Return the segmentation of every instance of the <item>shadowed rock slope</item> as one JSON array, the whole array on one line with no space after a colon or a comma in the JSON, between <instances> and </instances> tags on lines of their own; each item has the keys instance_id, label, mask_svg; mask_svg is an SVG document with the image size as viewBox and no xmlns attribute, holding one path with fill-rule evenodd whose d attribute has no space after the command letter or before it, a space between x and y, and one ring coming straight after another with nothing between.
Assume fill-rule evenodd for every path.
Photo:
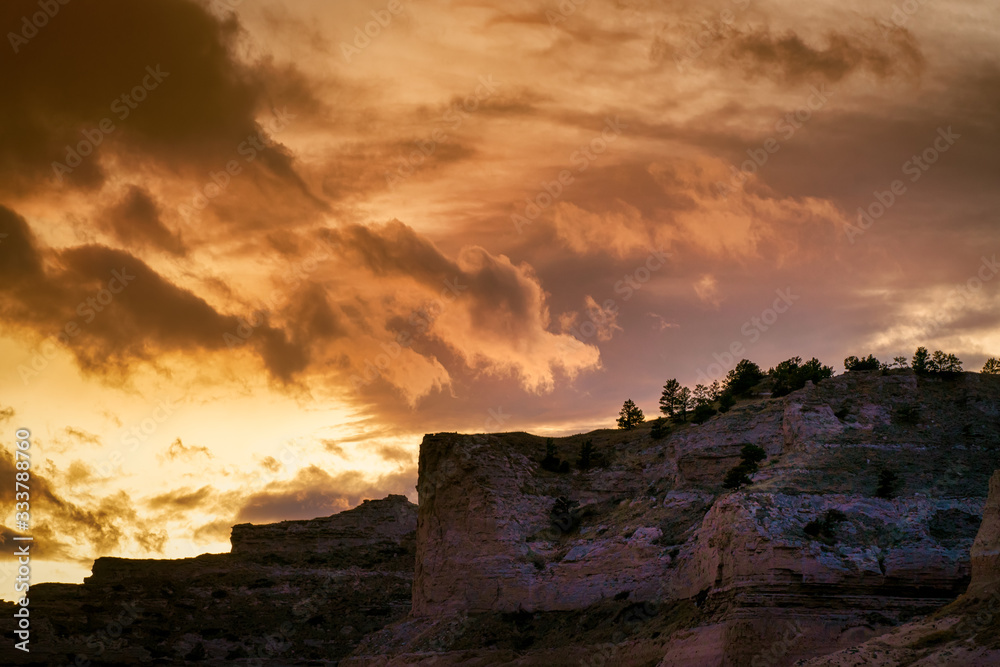
<instances>
[{"instance_id":1,"label":"shadowed rock slope","mask_svg":"<svg viewBox=\"0 0 1000 667\"><path fill-rule=\"evenodd\" d=\"M0 664L89 665L172 664L317 665L334 664L353 649L364 635L406 616L409 610L414 559L415 506L402 495L393 495L326 518L256 526L245 524L233 527L231 553L172 560L98 559L84 585L38 584L30 587L31 654L14 650L10 622L5 620L5 639L0 651ZM2 618L12 619L13 604L3 603Z\"/></svg>"}]
</instances>

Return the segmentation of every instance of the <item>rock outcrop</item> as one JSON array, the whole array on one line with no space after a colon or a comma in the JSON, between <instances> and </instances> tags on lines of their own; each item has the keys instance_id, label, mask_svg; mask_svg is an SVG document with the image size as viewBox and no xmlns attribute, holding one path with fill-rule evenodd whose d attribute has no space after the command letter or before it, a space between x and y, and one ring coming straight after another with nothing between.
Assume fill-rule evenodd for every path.
<instances>
[{"instance_id":1,"label":"rock outcrop","mask_svg":"<svg viewBox=\"0 0 1000 667\"><path fill-rule=\"evenodd\" d=\"M805 667L849 667L911 665L923 667L952 665L958 667L986 667L1000 664L1000 529L1000 469L991 478L989 495L981 526L971 551L972 579L966 593L928 618L907 624L884 635L846 650L795 664Z\"/></svg>"},{"instance_id":2,"label":"rock outcrop","mask_svg":"<svg viewBox=\"0 0 1000 667\"><path fill-rule=\"evenodd\" d=\"M245 524L234 527L231 553L172 560L97 559L84 585L37 584L30 587L31 652L27 655L13 649L9 640L0 647L0 664L91 665L175 664L226 665L279 665L333 664L351 652L365 635L406 616L410 606L417 507L398 495L369 502L331 517L258 526ZM3 602L2 617L9 620L14 606Z\"/></svg>"},{"instance_id":3,"label":"rock outcrop","mask_svg":"<svg viewBox=\"0 0 1000 667\"><path fill-rule=\"evenodd\" d=\"M688 665L786 665L863 643L952 602L970 584L970 552L986 502L988 472L1000 464L1000 379L970 374L947 379L903 373L847 373L779 399L748 402L699 426L681 426L663 440L651 440L646 427L632 432L599 432L557 440L558 458L575 461L582 441L590 438L606 462L595 469L559 474L540 469L545 440L525 434L427 436L421 448L416 567L411 618L366 638L347 665L418 664L433 657L437 664L577 665L614 648L613 664ZM721 487L725 472L738 463L743 444L761 446L768 455L750 487L732 493ZM608 628L573 633L558 628L606 617ZM560 515L556 503L560 496L571 510ZM462 633L444 631L461 621ZM976 557L988 568L989 553Z\"/></svg>"}]
</instances>

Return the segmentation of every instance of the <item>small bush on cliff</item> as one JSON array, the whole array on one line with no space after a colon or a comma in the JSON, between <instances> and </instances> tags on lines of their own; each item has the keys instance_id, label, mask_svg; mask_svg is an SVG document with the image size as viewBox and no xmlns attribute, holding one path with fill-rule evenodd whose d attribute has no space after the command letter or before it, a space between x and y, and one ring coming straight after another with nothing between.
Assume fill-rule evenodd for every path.
<instances>
[{"instance_id":1,"label":"small bush on cliff","mask_svg":"<svg viewBox=\"0 0 1000 667\"><path fill-rule=\"evenodd\" d=\"M650 435L652 439L657 440L664 438L669 432L669 428L666 419L662 418L658 418L652 422L652 425L650 431Z\"/></svg>"},{"instance_id":2,"label":"small bush on cliff","mask_svg":"<svg viewBox=\"0 0 1000 667\"><path fill-rule=\"evenodd\" d=\"M577 467L581 470L588 470L592 465L593 444L592 440L588 439L581 444L581 451L577 463Z\"/></svg>"},{"instance_id":3,"label":"small bush on cliff","mask_svg":"<svg viewBox=\"0 0 1000 667\"><path fill-rule=\"evenodd\" d=\"M919 406L905 404L897 407L894 412L896 419L902 423L914 425L919 423L921 414Z\"/></svg>"},{"instance_id":4,"label":"small bush on cliff","mask_svg":"<svg viewBox=\"0 0 1000 667\"><path fill-rule=\"evenodd\" d=\"M890 499L894 498L899 486L899 482L897 474L893 470L886 468L881 468L878 473L878 482L876 490L876 497L884 499Z\"/></svg>"},{"instance_id":5,"label":"small bush on cliff","mask_svg":"<svg viewBox=\"0 0 1000 667\"><path fill-rule=\"evenodd\" d=\"M696 424L702 424L717 413L717 410L713 408L710 404L703 404L698 404L693 413L692 422Z\"/></svg>"},{"instance_id":6,"label":"small bush on cliff","mask_svg":"<svg viewBox=\"0 0 1000 667\"><path fill-rule=\"evenodd\" d=\"M836 529L838 524L847 518L843 512L835 509L831 509L826 511L821 519L815 519L806 524L803 530L809 536L830 545L836 542Z\"/></svg>"},{"instance_id":7,"label":"small bush on cliff","mask_svg":"<svg viewBox=\"0 0 1000 667\"><path fill-rule=\"evenodd\" d=\"M719 407L718 409L720 413L726 413L735 405L736 401L732 393L728 391L725 391L721 393L719 400Z\"/></svg>"},{"instance_id":8,"label":"small bush on cliff","mask_svg":"<svg viewBox=\"0 0 1000 667\"><path fill-rule=\"evenodd\" d=\"M546 446L545 455L541 462L541 467L550 472L565 473L569 472L570 467L568 461L562 461L557 457L554 442L552 438L546 438Z\"/></svg>"},{"instance_id":9,"label":"small bush on cliff","mask_svg":"<svg viewBox=\"0 0 1000 667\"><path fill-rule=\"evenodd\" d=\"M745 444L741 450L741 462L735 467L729 471L723 481L723 487L727 489L738 489L744 486L750 485L752 482L751 476L758 471L758 463L762 461L766 458L766 452L761 447L751 444Z\"/></svg>"},{"instance_id":10,"label":"small bush on cliff","mask_svg":"<svg viewBox=\"0 0 1000 667\"><path fill-rule=\"evenodd\" d=\"M617 423L619 428L625 430L631 430L645 421L644 415L631 399L627 399L623 405Z\"/></svg>"}]
</instances>

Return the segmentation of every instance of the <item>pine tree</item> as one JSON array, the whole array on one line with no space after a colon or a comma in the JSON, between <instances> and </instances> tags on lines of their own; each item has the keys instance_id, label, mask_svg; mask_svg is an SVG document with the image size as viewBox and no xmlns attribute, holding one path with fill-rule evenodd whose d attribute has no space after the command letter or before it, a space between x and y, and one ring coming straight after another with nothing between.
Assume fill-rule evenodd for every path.
<instances>
[{"instance_id":1,"label":"pine tree","mask_svg":"<svg viewBox=\"0 0 1000 667\"><path fill-rule=\"evenodd\" d=\"M675 379L670 379L664 385L659 404L661 412L670 417L674 416L677 406L677 395L681 388L679 382Z\"/></svg>"},{"instance_id":2,"label":"pine tree","mask_svg":"<svg viewBox=\"0 0 1000 667\"><path fill-rule=\"evenodd\" d=\"M624 403L617 421L619 428L625 430L631 430L645 421L643 413L630 398Z\"/></svg>"}]
</instances>

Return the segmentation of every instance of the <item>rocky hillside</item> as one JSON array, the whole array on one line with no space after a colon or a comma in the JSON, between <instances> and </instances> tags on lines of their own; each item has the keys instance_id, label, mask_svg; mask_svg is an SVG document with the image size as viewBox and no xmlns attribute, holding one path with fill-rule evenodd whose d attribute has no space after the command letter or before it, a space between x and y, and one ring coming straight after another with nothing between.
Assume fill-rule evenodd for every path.
<instances>
[{"instance_id":1,"label":"rocky hillside","mask_svg":"<svg viewBox=\"0 0 1000 667\"><path fill-rule=\"evenodd\" d=\"M325 519L233 528L232 553L172 561L98 560L84 586L42 584L31 588L37 664L71 664L82 653L94 664L396 665L625 666L956 665L997 664L1000 609L1000 477L988 478L1000 465L1000 377L971 374L929 378L903 372L849 372L777 399L750 399L700 425L674 425L662 438L652 439L649 424L632 431L601 431L554 440L556 457L575 464L585 440L594 443L591 468L543 466L545 439L522 433L483 435L436 434L425 436L419 459L419 508L397 495ZM749 443L766 453L749 485L732 491L721 484Z\"/></svg>"},{"instance_id":2,"label":"rocky hillside","mask_svg":"<svg viewBox=\"0 0 1000 667\"><path fill-rule=\"evenodd\" d=\"M658 441L645 428L630 432L600 432L558 440L557 456L574 462L585 439L591 439L605 463L588 471L548 472L541 468L545 440L525 434L427 436L421 448L416 568L411 618L367 637L347 665L474 664L784 665L857 645L953 601L970 584L970 552L986 502L988 474L1000 465L1000 378L967 373L948 378L873 372L841 375L779 399L746 402L700 426L685 425ZM721 488L726 471L736 465L747 442L763 448L767 455L750 486L733 493Z\"/></svg>"},{"instance_id":3,"label":"rocky hillside","mask_svg":"<svg viewBox=\"0 0 1000 667\"><path fill-rule=\"evenodd\" d=\"M84 585L36 584L29 591L32 626L31 654L15 651L7 639L0 649L0 664L81 665L185 664L304 665L334 664L353 650L363 636L405 616L409 610L414 557L415 506L403 496L393 495L330 517L257 526L246 524L233 527L232 553L173 560L98 559ZM2 618L12 619L13 604L3 603ZM5 621L5 637L13 636L9 621Z\"/></svg>"}]
</instances>

